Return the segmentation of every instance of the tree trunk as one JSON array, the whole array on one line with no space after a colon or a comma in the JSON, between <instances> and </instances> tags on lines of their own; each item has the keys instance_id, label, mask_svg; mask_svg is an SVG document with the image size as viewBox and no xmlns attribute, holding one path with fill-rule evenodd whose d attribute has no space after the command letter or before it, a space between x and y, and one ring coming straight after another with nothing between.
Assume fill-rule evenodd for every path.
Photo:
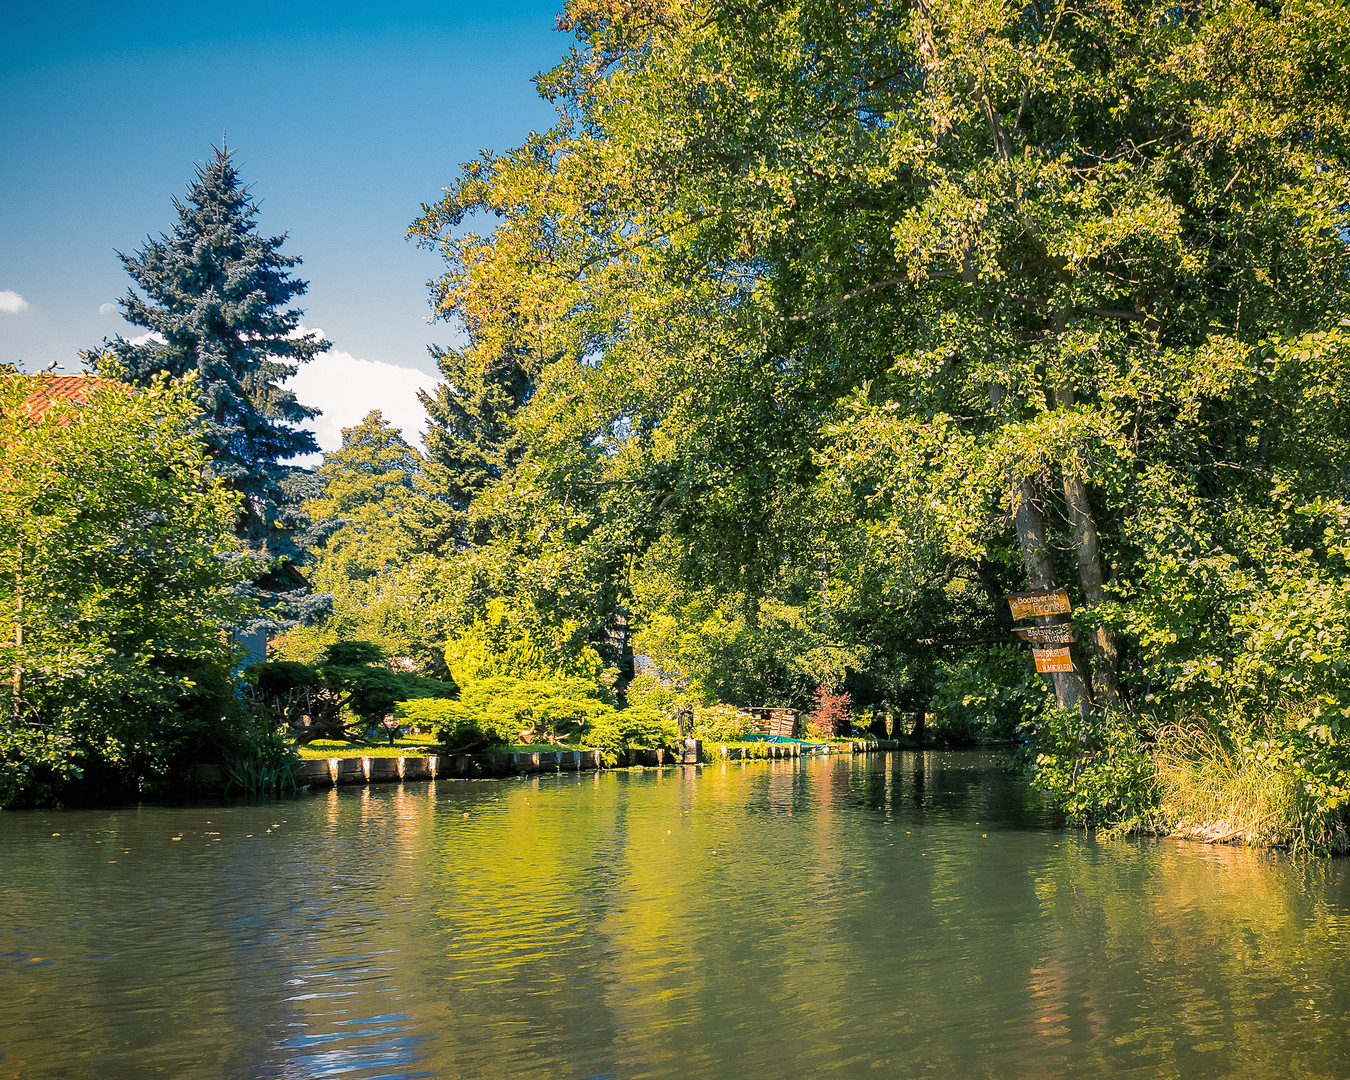
<instances>
[{"instance_id":1,"label":"tree trunk","mask_svg":"<svg viewBox=\"0 0 1350 1080\"><path fill-rule=\"evenodd\" d=\"M1030 590L1057 588L1057 581L1047 542L1044 519L1035 502L1035 490L1029 476L1009 476L1010 498L1015 526ZM1076 649L1070 646L1073 672L1051 672L1050 676L1058 704L1062 708L1075 710L1085 717L1090 701L1090 690L1085 678L1085 669ZM997 382L990 382L987 390L989 401L995 410L999 410L1006 396L1006 388ZM1054 616L1042 616L1034 621L1039 625L1051 625L1054 620Z\"/></svg>"},{"instance_id":2,"label":"tree trunk","mask_svg":"<svg viewBox=\"0 0 1350 1080\"><path fill-rule=\"evenodd\" d=\"M1105 588L1107 577L1101 555L1099 538L1086 484L1081 478L1065 470L1063 487L1071 524L1081 586L1089 611L1106 602ZM1093 661L1093 685L1099 703L1114 708L1121 702L1118 685L1119 651L1115 636L1106 627L1098 627L1093 633L1090 644ZM1074 404L1074 394L1071 388L1055 390L1057 406L1063 408Z\"/></svg>"},{"instance_id":3,"label":"tree trunk","mask_svg":"<svg viewBox=\"0 0 1350 1080\"><path fill-rule=\"evenodd\" d=\"M1023 478L1011 484L1015 528L1021 548L1030 590L1056 589L1057 581L1046 539L1044 519L1034 500L1034 489L1029 479ZM1074 649L1074 671L1049 673L1059 707L1085 713L1090 698L1083 676L1083 667ZM1051 625L1055 616L1041 616L1035 620L1038 625Z\"/></svg>"}]
</instances>

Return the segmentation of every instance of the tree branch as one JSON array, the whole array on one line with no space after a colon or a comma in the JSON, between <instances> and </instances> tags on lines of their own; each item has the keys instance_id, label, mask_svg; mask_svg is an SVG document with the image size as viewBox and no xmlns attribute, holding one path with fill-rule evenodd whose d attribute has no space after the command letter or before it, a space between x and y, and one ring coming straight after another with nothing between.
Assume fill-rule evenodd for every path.
<instances>
[{"instance_id":1,"label":"tree branch","mask_svg":"<svg viewBox=\"0 0 1350 1080\"><path fill-rule=\"evenodd\" d=\"M845 303L867 294L892 285L904 283L907 279L903 277L892 277L868 284L844 294L837 299L818 306L805 312L780 317L778 321L787 323L807 321L828 313Z\"/></svg>"}]
</instances>

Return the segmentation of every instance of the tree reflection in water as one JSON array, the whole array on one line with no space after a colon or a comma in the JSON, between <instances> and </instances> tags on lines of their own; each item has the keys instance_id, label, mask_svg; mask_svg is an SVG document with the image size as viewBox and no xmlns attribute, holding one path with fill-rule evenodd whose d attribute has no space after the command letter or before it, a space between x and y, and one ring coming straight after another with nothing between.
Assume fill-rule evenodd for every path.
<instances>
[{"instance_id":1,"label":"tree reflection in water","mask_svg":"<svg viewBox=\"0 0 1350 1080\"><path fill-rule=\"evenodd\" d=\"M1140 1077L1350 1075L1345 1042L1350 886L1345 865L1166 841L1111 841L1056 829L1036 800L991 754L931 752L711 765L701 768L346 789L272 804L0 815L0 852L7 868L0 974L7 1023L0 1072L27 1077L238 1076L260 1077L817 1076Z\"/></svg>"}]
</instances>

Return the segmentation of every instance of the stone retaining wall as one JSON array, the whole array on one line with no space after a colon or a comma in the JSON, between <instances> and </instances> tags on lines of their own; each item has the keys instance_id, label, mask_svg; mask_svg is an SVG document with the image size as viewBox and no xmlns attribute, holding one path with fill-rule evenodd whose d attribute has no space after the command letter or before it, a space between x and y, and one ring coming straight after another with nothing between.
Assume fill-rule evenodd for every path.
<instances>
[{"instance_id":1,"label":"stone retaining wall","mask_svg":"<svg viewBox=\"0 0 1350 1080\"><path fill-rule=\"evenodd\" d=\"M466 778L472 775L508 776L548 772L592 771L606 767L601 750L524 751L491 753L475 757L464 755L375 756L337 757L302 760L296 771L296 784L315 788L404 781L427 781L439 778ZM719 746L716 757L722 760L788 759L801 757L801 746L794 742L751 747ZM661 748L633 748L616 752L613 767L660 767L678 764L678 757ZM194 781L206 792L220 792L226 788L226 776L218 765L200 765L194 768ZM823 752L856 753L899 748L896 742L857 742L830 744ZM705 760L701 741L696 748L699 763Z\"/></svg>"}]
</instances>

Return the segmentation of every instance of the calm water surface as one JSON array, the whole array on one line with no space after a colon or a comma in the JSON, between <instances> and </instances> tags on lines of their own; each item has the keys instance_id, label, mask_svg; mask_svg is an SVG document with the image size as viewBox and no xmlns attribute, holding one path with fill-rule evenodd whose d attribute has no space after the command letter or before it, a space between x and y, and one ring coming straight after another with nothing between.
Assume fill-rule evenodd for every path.
<instances>
[{"instance_id":1,"label":"calm water surface","mask_svg":"<svg viewBox=\"0 0 1350 1080\"><path fill-rule=\"evenodd\" d=\"M904 754L667 770L347 789L272 803L0 815L0 1076L38 1078L545 1078L899 1077L1350 1077L1350 866L1172 842L1103 841L1053 828L1034 799L990 754Z\"/></svg>"}]
</instances>

